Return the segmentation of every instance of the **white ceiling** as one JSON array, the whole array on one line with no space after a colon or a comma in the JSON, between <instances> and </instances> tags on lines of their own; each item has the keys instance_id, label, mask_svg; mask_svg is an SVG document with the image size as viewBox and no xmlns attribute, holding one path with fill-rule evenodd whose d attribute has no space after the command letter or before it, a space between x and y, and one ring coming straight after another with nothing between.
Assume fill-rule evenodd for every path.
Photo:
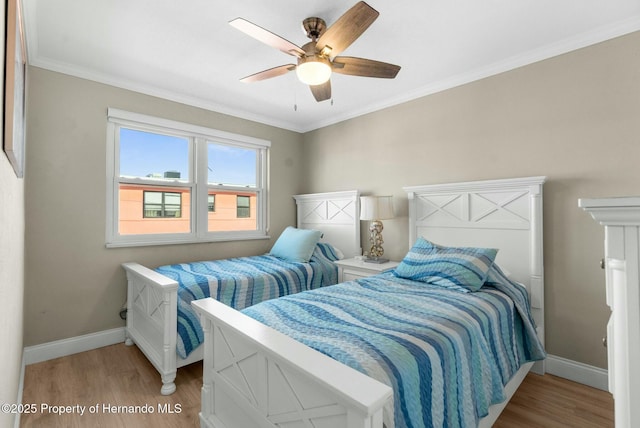
<instances>
[{"instance_id":1,"label":"white ceiling","mask_svg":"<svg viewBox=\"0 0 640 428\"><path fill-rule=\"evenodd\" d=\"M333 100L317 103L307 87L297 81L295 73L255 83L241 83L240 78L268 68L295 62L294 58L267 46L228 25L228 21L240 16L301 46L308 41L302 30L301 21L310 16L321 17L330 25L355 3L335 0L226 0L22 0L28 61L32 65L300 132L304 132L518 67L631 32L640 30L640 0L367 0L381 15L359 39L342 54L400 64L402 68L395 80L375 79L334 74L332 78Z\"/></svg>"}]
</instances>

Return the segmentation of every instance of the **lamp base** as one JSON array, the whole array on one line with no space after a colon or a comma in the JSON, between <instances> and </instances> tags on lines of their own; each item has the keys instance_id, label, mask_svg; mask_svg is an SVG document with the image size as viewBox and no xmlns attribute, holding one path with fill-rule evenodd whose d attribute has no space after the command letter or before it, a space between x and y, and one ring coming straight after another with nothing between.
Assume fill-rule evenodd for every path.
<instances>
[{"instance_id":1,"label":"lamp base","mask_svg":"<svg viewBox=\"0 0 640 428\"><path fill-rule=\"evenodd\" d=\"M390 260L386 258L374 257L368 257L363 260L363 261L367 263L372 263L381 264L385 263L389 261Z\"/></svg>"}]
</instances>

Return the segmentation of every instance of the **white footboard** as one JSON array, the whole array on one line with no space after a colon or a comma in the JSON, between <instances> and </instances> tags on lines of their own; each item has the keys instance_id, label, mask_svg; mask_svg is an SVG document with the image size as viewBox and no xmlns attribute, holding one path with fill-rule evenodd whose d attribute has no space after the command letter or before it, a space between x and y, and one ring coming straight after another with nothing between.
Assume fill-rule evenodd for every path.
<instances>
[{"instance_id":1,"label":"white footboard","mask_svg":"<svg viewBox=\"0 0 640 428\"><path fill-rule=\"evenodd\" d=\"M191 302L201 316L205 334L202 400L200 418L202 426L210 428L311 426L322 428L383 428L383 406L393 398L391 388L284 335L211 298Z\"/></svg>"},{"instance_id":2,"label":"white footboard","mask_svg":"<svg viewBox=\"0 0 640 428\"><path fill-rule=\"evenodd\" d=\"M172 394L176 388L174 381L177 373L176 358L177 324L177 295L178 283L148 268L136 263L123 263L123 267L126 272L128 281L126 343L128 345L136 344L160 373L163 384L160 394L167 395Z\"/></svg>"}]
</instances>

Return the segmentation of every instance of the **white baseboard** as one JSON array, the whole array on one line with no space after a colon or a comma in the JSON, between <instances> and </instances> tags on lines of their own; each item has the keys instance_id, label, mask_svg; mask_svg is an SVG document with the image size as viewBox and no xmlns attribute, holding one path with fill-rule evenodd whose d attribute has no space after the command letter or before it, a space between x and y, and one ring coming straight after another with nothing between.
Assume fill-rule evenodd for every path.
<instances>
[{"instance_id":1,"label":"white baseboard","mask_svg":"<svg viewBox=\"0 0 640 428\"><path fill-rule=\"evenodd\" d=\"M118 343L124 342L125 338L125 327L108 330L46 343L29 347L25 347L23 358L25 365L33 364L81 352L83 352Z\"/></svg>"},{"instance_id":2,"label":"white baseboard","mask_svg":"<svg viewBox=\"0 0 640 428\"><path fill-rule=\"evenodd\" d=\"M608 391L608 371L604 369L570 360L558 356L548 355L545 361L545 368L547 373L602 390Z\"/></svg>"}]
</instances>

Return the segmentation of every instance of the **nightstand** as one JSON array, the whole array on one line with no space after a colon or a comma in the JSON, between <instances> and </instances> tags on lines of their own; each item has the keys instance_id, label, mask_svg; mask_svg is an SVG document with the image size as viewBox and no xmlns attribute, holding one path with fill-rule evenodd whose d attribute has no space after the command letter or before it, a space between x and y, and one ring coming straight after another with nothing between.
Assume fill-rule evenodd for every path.
<instances>
[{"instance_id":1,"label":"nightstand","mask_svg":"<svg viewBox=\"0 0 640 428\"><path fill-rule=\"evenodd\" d=\"M393 261L389 261L385 263L378 264L374 263L369 263L353 258L338 260L334 262L339 267L338 276L338 281L342 282L370 276L393 269L401 262Z\"/></svg>"}]
</instances>

